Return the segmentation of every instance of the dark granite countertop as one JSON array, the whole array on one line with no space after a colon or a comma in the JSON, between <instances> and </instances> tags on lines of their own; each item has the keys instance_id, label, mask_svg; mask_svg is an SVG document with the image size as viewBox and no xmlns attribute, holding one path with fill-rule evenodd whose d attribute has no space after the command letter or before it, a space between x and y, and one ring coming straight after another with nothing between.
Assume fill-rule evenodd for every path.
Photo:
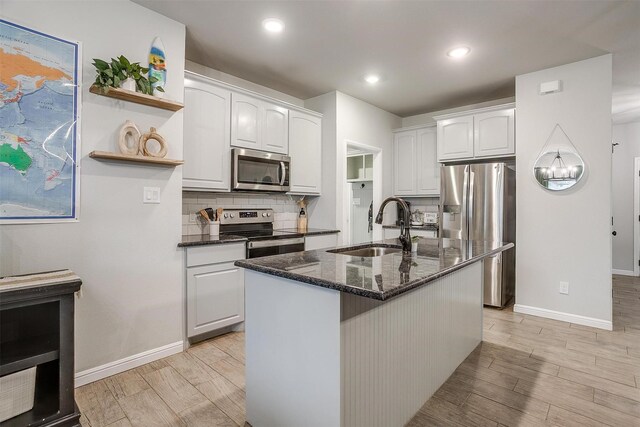
<instances>
[{"instance_id":1,"label":"dark granite countertop","mask_svg":"<svg viewBox=\"0 0 640 427\"><path fill-rule=\"evenodd\" d=\"M482 259L513 247L512 243L489 242L448 239L423 238L419 240L417 256L403 257L401 253L389 254L377 257L358 257L329 252L325 249L287 254L237 261L236 266L292 280L332 289L378 300L386 300L432 281ZM400 247L398 239L390 239L375 243L390 247ZM368 243L356 247L372 246Z\"/></svg>"},{"instance_id":2,"label":"dark granite countertop","mask_svg":"<svg viewBox=\"0 0 640 427\"><path fill-rule=\"evenodd\" d=\"M438 230L438 225L436 224L424 224L422 225L412 225L411 224L410 229L416 229L421 230L419 229L426 230ZM383 225L383 228L392 229L398 229L401 227L398 225L392 224L394 225Z\"/></svg>"},{"instance_id":3,"label":"dark granite countertop","mask_svg":"<svg viewBox=\"0 0 640 427\"><path fill-rule=\"evenodd\" d=\"M213 237L206 235L196 234L198 235L183 235L182 240L178 245L178 247L185 247L233 243L244 242L249 240L245 237L227 234L221 234L217 237ZM296 229L280 229L275 231L282 232L291 233L291 237L299 237L319 235L340 233L340 230L324 229L317 229L311 228L304 232L300 232Z\"/></svg>"},{"instance_id":4,"label":"dark granite countertop","mask_svg":"<svg viewBox=\"0 0 640 427\"><path fill-rule=\"evenodd\" d=\"M189 247L198 246L219 244L240 243L246 242L247 238L240 236L224 234L220 234L219 236L212 236L200 234L195 235L183 235L182 240L178 245L178 247Z\"/></svg>"},{"instance_id":5,"label":"dark granite countertop","mask_svg":"<svg viewBox=\"0 0 640 427\"><path fill-rule=\"evenodd\" d=\"M318 235L333 234L340 233L340 230L328 229L324 229L308 228L306 232L301 232L294 228L289 229L278 229L277 231L293 233L303 236L311 236Z\"/></svg>"}]
</instances>

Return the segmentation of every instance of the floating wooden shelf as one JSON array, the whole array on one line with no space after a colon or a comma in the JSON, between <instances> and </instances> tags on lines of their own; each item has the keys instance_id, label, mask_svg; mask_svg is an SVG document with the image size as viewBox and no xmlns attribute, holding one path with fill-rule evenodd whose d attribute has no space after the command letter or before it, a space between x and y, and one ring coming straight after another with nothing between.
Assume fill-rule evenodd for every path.
<instances>
[{"instance_id":1,"label":"floating wooden shelf","mask_svg":"<svg viewBox=\"0 0 640 427\"><path fill-rule=\"evenodd\" d=\"M146 156L132 155L127 155L118 153L99 151L92 151L89 155L90 158L118 161L139 163L162 166L173 167L184 164L184 160L177 160L162 158L158 158Z\"/></svg>"},{"instance_id":2,"label":"floating wooden shelf","mask_svg":"<svg viewBox=\"0 0 640 427\"><path fill-rule=\"evenodd\" d=\"M172 111L177 111L185 107L182 103L137 92L126 90L121 88L105 87L99 87L93 84L90 88L90 92L95 94L117 99L154 107Z\"/></svg>"}]
</instances>

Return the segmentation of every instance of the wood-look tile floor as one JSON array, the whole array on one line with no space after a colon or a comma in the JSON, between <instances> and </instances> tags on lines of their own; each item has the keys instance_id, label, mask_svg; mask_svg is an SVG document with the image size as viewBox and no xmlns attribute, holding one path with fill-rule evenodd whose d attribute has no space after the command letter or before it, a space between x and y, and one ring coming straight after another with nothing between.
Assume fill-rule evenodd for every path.
<instances>
[{"instance_id":1,"label":"wood-look tile floor","mask_svg":"<svg viewBox=\"0 0 640 427\"><path fill-rule=\"evenodd\" d=\"M613 332L515 313L511 310L484 309L484 340L411 420L407 426L517 426L544 425L567 426L640 426L640 286L640 279L614 275ZM165 426L241 426L245 424L244 357L244 333L232 333L195 345L187 351L76 389L76 399L82 413L81 425L94 427Z\"/></svg>"}]
</instances>

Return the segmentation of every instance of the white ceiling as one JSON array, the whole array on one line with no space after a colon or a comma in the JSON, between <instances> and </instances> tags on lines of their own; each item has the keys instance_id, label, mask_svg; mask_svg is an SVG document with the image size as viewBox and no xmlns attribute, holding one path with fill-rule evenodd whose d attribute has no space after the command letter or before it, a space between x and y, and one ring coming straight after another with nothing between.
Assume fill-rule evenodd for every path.
<instances>
[{"instance_id":1,"label":"white ceiling","mask_svg":"<svg viewBox=\"0 0 640 427\"><path fill-rule=\"evenodd\" d=\"M401 116L405 116L506 97L514 95L514 76L591 57L614 52L614 113L617 121L629 121L640 117L640 1L373 1L278 1L134 0L138 3L185 24L187 28L186 57L193 61L303 99L338 90ZM275 36L264 33L260 23L267 17L278 17L286 23L285 32ZM446 57L446 50L457 45L469 45L473 51L466 59L456 61ZM376 86L369 86L362 77L369 72L379 73L383 78Z\"/></svg>"}]
</instances>

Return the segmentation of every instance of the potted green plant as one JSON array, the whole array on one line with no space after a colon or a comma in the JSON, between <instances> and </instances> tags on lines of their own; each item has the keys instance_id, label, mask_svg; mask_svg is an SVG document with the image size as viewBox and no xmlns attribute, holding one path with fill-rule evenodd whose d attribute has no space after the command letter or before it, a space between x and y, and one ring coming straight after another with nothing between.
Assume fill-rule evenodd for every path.
<instances>
[{"instance_id":1,"label":"potted green plant","mask_svg":"<svg viewBox=\"0 0 640 427\"><path fill-rule=\"evenodd\" d=\"M141 66L138 62L132 63L122 55L116 59L112 58L110 63L100 59L95 59L93 64L96 69L96 76L95 85L101 87L119 87L127 90L136 91L147 94L152 95L153 91L152 84L159 80L154 77L147 79L144 75L150 70ZM163 88L158 86L154 88L161 92L165 92Z\"/></svg>"}]
</instances>

